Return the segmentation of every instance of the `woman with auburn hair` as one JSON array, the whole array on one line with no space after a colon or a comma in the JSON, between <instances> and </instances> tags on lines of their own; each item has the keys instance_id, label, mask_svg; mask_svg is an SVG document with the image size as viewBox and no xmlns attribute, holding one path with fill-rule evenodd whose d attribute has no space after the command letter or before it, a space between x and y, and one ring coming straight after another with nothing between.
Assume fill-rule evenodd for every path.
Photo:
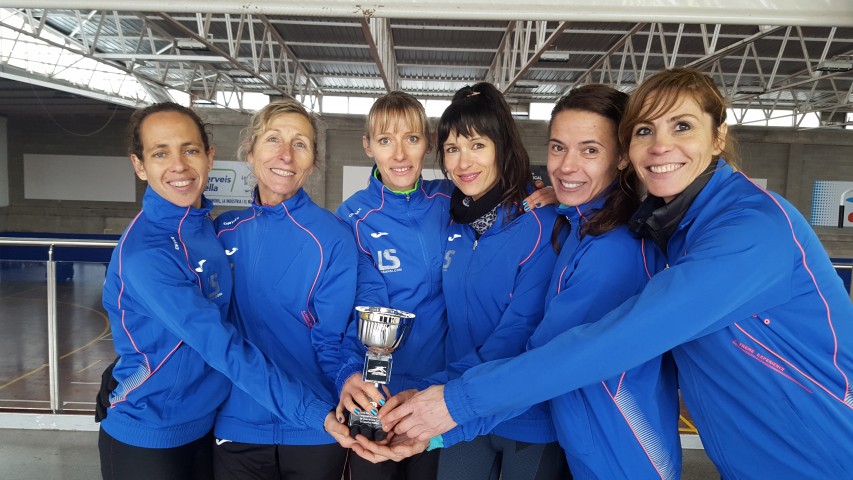
<instances>
[{"instance_id":1,"label":"woman with auburn hair","mask_svg":"<svg viewBox=\"0 0 853 480\"><path fill-rule=\"evenodd\" d=\"M679 386L707 452L724 478L847 478L853 469L853 306L821 243L802 215L783 198L758 186L736 168L733 156L727 152L726 103L710 77L692 69L673 69L654 74L635 91L620 127L620 139L628 148L630 161L650 193L631 222L632 228L660 247L668 264L639 293L594 323L573 328L544 345L514 358L480 365L444 386L429 388L387 415L386 422L401 420L395 430L424 440L474 419L542 401L614 375L670 350L678 366ZM542 387L494 397L493 383L528 382Z\"/></svg>"}]
</instances>

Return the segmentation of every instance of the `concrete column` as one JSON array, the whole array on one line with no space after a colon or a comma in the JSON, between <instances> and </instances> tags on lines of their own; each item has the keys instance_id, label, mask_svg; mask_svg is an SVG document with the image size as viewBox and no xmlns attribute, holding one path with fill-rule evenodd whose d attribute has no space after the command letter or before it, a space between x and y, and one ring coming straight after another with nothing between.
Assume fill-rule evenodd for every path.
<instances>
[{"instance_id":1,"label":"concrete column","mask_svg":"<svg viewBox=\"0 0 853 480\"><path fill-rule=\"evenodd\" d=\"M799 143L791 143L788 150L787 169L785 181L784 197L798 208L802 212L806 212L810 211L811 205L811 186L806 186L803 184L804 162L804 151L803 144Z\"/></svg>"}]
</instances>

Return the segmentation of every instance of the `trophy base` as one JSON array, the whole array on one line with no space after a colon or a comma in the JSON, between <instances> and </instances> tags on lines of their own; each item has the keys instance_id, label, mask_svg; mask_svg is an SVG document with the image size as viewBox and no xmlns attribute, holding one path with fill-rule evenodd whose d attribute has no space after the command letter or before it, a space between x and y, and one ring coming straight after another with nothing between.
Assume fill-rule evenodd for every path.
<instances>
[{"instance_id":1,"label":"trophy base","mask_svg":"<svg viewBox=\"0 0 853 480\"><path fill-rule=\"evenodd\" d=\"M379 418L369 413L365 413L357 414L349 413L347 423L350 430L350 434L352 438L359 434L364 435L367 439L375 441L381 441L387 438L387 433L383 430Z\"/></svg>"}]
</instances>

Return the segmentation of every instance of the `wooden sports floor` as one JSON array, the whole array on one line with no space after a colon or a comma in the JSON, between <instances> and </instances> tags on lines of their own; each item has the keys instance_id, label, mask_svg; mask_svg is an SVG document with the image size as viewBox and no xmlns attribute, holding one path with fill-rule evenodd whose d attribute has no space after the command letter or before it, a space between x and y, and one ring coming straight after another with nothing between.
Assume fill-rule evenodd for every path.
<instances>
[{"instance_id":1,"label":"wooden sports floor","mask_svg":"<svg viewBox=\"0 0 853 480\"><path fill-rule=\"evenodd\" d=\"M47 289L44 262L16 261L3 261L0 265L0 411L33 412L50 412L48 370L47 327ZM114 359L108 319L101 305L101 292L105 271L103 263L76 263L61 266L61 277L57 284L57 334L59 358L59 392L63 413L92 412L102 370Z\"/></svg>"}]
</instances>

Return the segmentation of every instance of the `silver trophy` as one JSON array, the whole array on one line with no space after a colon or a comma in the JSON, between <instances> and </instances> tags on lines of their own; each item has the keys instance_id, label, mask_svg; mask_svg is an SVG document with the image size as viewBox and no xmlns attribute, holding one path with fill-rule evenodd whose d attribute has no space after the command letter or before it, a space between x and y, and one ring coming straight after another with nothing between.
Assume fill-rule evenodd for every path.
<instances>
[{"instance_id":1,"label":"silver trophy","mask_svg":"<svg viewBox=\"0 0 853 480\"><path fill-rule=\"evenodd\" d=\"M366 306L357 306L359 339L367 349L364 362L363 377L364 382L373 382L378 388L380 384L387 384L390 380L392 361L391 353L401 346L411 328L415 315L411 313L384 307ZM362 412L358 414L350 414L348 423L352 437L360 433L369 439L380 441L384 439L386 434L382 429L378 417L369 412ZM377 407L376 402L371 402L373 406Z\"/></svg>"}]
</instances>

